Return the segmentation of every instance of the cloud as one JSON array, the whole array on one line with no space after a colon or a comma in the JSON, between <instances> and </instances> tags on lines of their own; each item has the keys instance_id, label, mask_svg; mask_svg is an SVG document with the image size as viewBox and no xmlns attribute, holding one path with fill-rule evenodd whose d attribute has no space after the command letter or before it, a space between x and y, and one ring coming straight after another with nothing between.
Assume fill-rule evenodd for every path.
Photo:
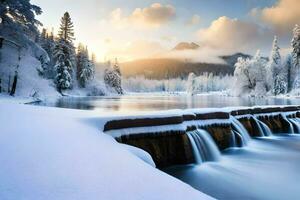
<instances>
[{"instance_id":1,"label":"cloud","mask_svg":"<svg viewBox=\"0 0 300 200\"><path fill-rule=\"evenodd\" d=\"M276 33L282 34L286 33L290 33L295 24L300 24L300 1L298 0L279 0L274 6L265 8L263 9L256 9L256 11L251 11L253 12L257 12L253 14L255 14L264 22L269 24L275 29Z\"/></svg>"},{"instance_id":2,"label":"cloud","mask_svg":"<svg viewBox=\"0 0 300 200\"><path fill-rule=\"evenodd\" d=\"M136 8L130 15L126 16L123 15L123 12L121 8L118 8L112 11L110 15L109 20L115 27L120 28L126 28L130 26L131 27L133 26L141 28L151 28L155 27L156 28L171 21L172 20L176 17L176 8L171 5L163 5L159 3L155 3L150 6L145 8Z\"/></svg>"},{"instance_id":3,"label":"cloud","mask_svg":"<svg viewBox=\"0 0 300 200\"><path fill-rule=\"evenodd\" d=\"M273 36L272 32L268 29L262 27L256 24L251 22L243 21L237 19L233 19L223 16L212 22L210 26L207 28L199 30L197 34L199 38L200 42L200 46L212 48L217 49L221 49L229 51L237 51L250 52L252 53L254 49L261 48L271 44Z\"/></svg>"},{"instance_id":4,"label":"cloud","mask_svg":"<svg viewBox=\"0 0 300 200\"><path fill-rule=\"evenodd\" d=\"M201 20L200 16L195 14L196 15L194 15L188 20L187 20L185 24L189 26L195 25L199 24Z\"/></svg>"}]
</instances>

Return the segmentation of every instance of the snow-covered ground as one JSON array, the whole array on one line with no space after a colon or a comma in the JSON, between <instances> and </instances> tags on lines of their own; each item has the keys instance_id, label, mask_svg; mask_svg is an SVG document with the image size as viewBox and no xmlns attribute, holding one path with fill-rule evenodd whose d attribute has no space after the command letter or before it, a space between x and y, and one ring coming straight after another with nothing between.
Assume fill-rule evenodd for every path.
<instances>
[{"instance_id":1,"label":"snow-covered ground","mask_svg":"<svg viewBox=\"0 0 300 200\"><path fill-rule=\"evenodd\" d=\"M0 176L0 199L91 199L129 200L140 199L164 199L190 199L211 199L211 198L176 179L158 170L151 165L151 160L145 152L126 147L117 143L111 136L102 133L103 119L96 112L32 106L0 101L0 161L1 165Z\"/></svg>"}]
</instances>

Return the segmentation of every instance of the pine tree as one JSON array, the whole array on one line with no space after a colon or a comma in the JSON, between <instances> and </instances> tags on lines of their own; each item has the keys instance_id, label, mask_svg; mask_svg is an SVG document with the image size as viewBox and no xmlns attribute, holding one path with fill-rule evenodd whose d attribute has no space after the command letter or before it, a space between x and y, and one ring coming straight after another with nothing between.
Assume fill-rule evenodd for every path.
<instances>
[{"instance_id":1,"label":"pine tree","mask_svg":"<svg viewBox=\"0 0 300 200\"><path fill-rule=\"evenodd\" d=\"M72 86L74 81L73 77L77 74L75 66L76 65L75 58L75 48L73 44L74 37L73 24L71 20L70 16L68 12L66 12L62 18L61 21L59 34L59 38L55 47L54 53L56 61L55 72L56 70L55 82L57 85L58 90L61 92L62 89L70 89Z\"/></svg>"},{"instance_id":2,"label":"pine tree","mask_svg":"<svg viewBox=\"0 0 300 200\"><path fill-rule=\"evenodd\" d=\"M54 78L54 68L53 66L55 65L54 56L54 52L55 43L54 39L53 32L50 33L50 35L44 27L41 32L39 44L47 53L50 60L46 65L42 65L44 70L44 76L47 78Z\"/></svg>"},{"instance_id":3,"label":"pine tree","mask_svg":"<svg viewBox=\"0 0 300 200\"><path fill-rule=\"evenodd\" d=\"M59 40L55 47L54 52L55 59L57 60L55 67L56 74L55 78L55 82L58 90L61 94L62 92L62 90L69 89L71 88L72 84L72 76L71 78L72 70L72 63L69 58L70 58L69 51L70 53L69 47L65 42L64 40Z\"/></svg>"},{"instance_id":4,"label":"pine tree","mask_svg":"<svg viewBox=\"0 0 300 200\"><path fill-rule=\"evenodd\" d=\"M292 55L291 53L292 59L292 63L291 78L294 85L293 84L294 89L299 89L299 84L295 84L297 83L295 81L300 79L300 42L300 27L297 25L296 25L293 31L293 38L291 42L292 46Z\"/></svg>"},{"instance_id":5,"label":"pine tree","mask_svg":"<svg viewBox=\"0 0 300 200\"><path fill-rule=\"evenodd\" d=\"M273 92L276 90L274 89L279 87L279 86L275 84L279 84L278 77L281 77L281 79L283 78L281 74L279 73L282 73L281 58L279 50L280 50L279 46L278 45L277 38L275 35L272 47L271 56L270 54L269 62L267 66L267 83L268 89L272 91ZM274 80L277 79L276 81Z\"/></svg>"},{"instance_id":6,"label":"pine tree","mask_svg":"<svg viewBox=\"0 0 300 200\"><path fill-rule=\"evenodd\" d=\"M79 83L81 87L86 87L87 83L94 78L94 65L90 59L89 58L88 51L87 47L83 47L85 46L81 44L80 43L78 47L77 58L77 68L78 76L77 76Z\"/></svg>"},{"instance_id":7,"label":"pine tree","mask_svg":"<svg viewBox=\"0 0 300 200\"><path fill-rule=\"evenodd\" d=\"M119 73L115 69L111 67L111 64L112 63L108 62L108 66L106 70L105 68L104 75L104 81L107 87L114 89L118 94L122 94L124 93L123 90L121 81L121 77Z\"/></svg>"},{"instance_id":8,"label":"pine tree","mask_svg":"<svg viewBox=\"0 0 300 200\"><path fill-rule=\"evenodd\" d=\"M114 71L118 74L120 75L118 76L121 76L121 72L119 64L117 59L116 57L115 62L113 68Z\"/></svg>"},{"instance_id":9,"label":"pine tree","mask_svg":"<svg viewBox=\"0 0 300 200\"><path fill-rule=\"evenodd\" d=\"M71 45L73 43L74 37L74 26L70 16L68 12L65 12L64 16L61 18L61 22L60 27L59 34L58 34L60 38L65 40L67 43Z\"/></svg>"},{"instance_id":10,"label":"pine tree","mask_svg":"<svg viewBox=\"0 0 300 200\"><path fill-rule=\"evenodd\" d=\"M37 27L42 24L36 18L35 20L35 15L40 15L42 12L41 8L37 6L30 3L30 0L1 0L0 5L0 17L2 20L2 24L6 25L4 26L9 26L17 31L19 31L27 34L28 35L34 34L35 37L38 32Z\"/></svg>"}]
</instances>

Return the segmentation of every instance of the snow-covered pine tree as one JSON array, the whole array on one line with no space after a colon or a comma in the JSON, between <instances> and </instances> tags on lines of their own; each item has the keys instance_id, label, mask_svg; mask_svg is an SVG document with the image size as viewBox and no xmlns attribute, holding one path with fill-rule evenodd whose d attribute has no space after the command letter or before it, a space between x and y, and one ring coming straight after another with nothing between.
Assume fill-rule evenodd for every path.
<instances>
[{"instance_id":1,"label":"snow-covered pine tree","mask_svg":"<svg viewBox=\"0 0 300 200\"><path fill-rule=\"evenodd\" d=\"M90 59L89 61L89 56L88 52L87 47L84 47L81 43L78 47L77 58L77 64L78 80L81 87L86 87L87 83L94 78L94 65Z\"/></svg>"},{"instance_id":2,"label":"snow-covered pine tree","mask_svg":"<svg viewBox=\"0 0 300 200\"><path fill-rule=\"evenodd\" d=\"M293 88L295 89L299 89L299 84L297 83L296 85L296 80L298 80L300 79L299 75L300 77L300 27L297 25L295 25L295 27L293 31L293 38L291 42L292 47L292 51L291 55L292 63L291 76L291 80L293 83Z\"/></svg>"},{"instance_id":3,"label":"snow-covered pine tree","mask_svg":"<svg viewBox=\"0 0 300 200\"><path fill-rule=\"evenodd\" d=\"M274 95L285 94L287 91L287 83L286 78L281 75L283 74L279 74L275 76L274 83L274 87L272 92Z\"/></svg>"},{"instance_id":4,"label":"snow-covered pine tree","mask_svg":"<svg viewBox=\"0 0 300 200\"><path fill-rule=\"evenodd\" d=\"M69 51L70 53L69 46L64 43L66 42L62 39L57 42L57 43L54 50L54 56L56 60L55 70L56 72L55 80L56 86L59 92L62 93L62 90L69 89L71 88L72 84L72 76L71 78L72 70L72 61L71 63L70 58Z\"/></svg>"},{"instance_id":5,"label":"snow-covered pine tree","mask_svg":"<svg viewBox=\"0 0 300 200\"><path fill-rule=\"evenodd\" d=\"M277 80L276 83L280 83L278 81L278 77L281 76L280 74L282 70L281 62L281 58L279 50L280 50L279 46L278 45L277 37L275 35L273 42L272 49L267 66L266 73L267 71L267 89L273 92L274 92L276 87L278 87L275 83L275 79L277 76Z\"/></svg>"},{"instance_id":6,"label":"snow-covered pine tree","mask_svg":"<svg viewBox=\"0 0 300 200\"><path fill-rule=\"evenodd\" d=\"M57 85L58 90L61 92L62 89L69 89L73 86L74 81L73 77L75 77L77 73L76 72L75 52L75 48L73 44L74 36L73 23L68 12L67 11L61 19L61 22L58 37L59 35L59 38L55 47L54 54L54 58L56 59L55 72L56 70L55 82Z\"/></svg>"},{"instance_id":7,"label":"snow-covered pine tree","mask_svg":"<svg viewBox=\"0 0 300 200\"><path fill-rule=\"evenodd\" d=\"M119 74L120 78L121 76L121 72L120 67L118 61L117 57L116 59L115 57L115 62L113 66L113 70L118 74Z\"/></svg>"},{"instance_id":8,"label":"snow-covered pine tree","mask_svg":"<svg viewBox=\"0 0 300 200\"><path fill-rule=\"evenodd\" d=\"M107 87L114 89L118 94L122 94L124 93L123 90L121 81L121 77L118 72L111 67L111 63L109 61L108 63L108 67L105 69L104 74L104 81Z\"/></svg>"},{"instance_id":9,"label":"snow-covered pine tree","mask_svg":"<svg viewBox=\"0 0 300 200\"><path fill-rule=\"evenodd\" d=\"M288 54L285 59L283 66L284 72L286 74L287 90L289 93L292 90L293 86L293 81L291 80L292 78L291 72L292 70L292 59L290 54Z\"/></svg>"},{"instance_id":10,"label":"snow-covered pine tree","mask_svg":"<svg viewBox=\"0 0 300 200\"><path fill-rule=\"evenodd\" d=\"M54 65L55 65L54 57L53 53L54 54L55 43L53 33L53 31L51 31L49 35L48 31L44 28L42 30L39 43L42 48L46 51L50 60L48 64L47 62L45 65L42 64L43 69L44 73L44 77L48 78L53 79L55 75Z\"/></svg>"},{"instance_id":11,"label":"snow-covered pine tree","mask_svg":"<svg viewBox=\"0 0 300 200\"><path fill-rule=\"evenodd\" d=\"M196 79L196 75L194 73L190 73L188 77L187 83L187 87L186 90L188 94L192 96L196 94L197 90Z\"/></svg>"},{"instance_id":12,"label":"snow-covered pine tree","mask_svg":"<svg viewBox=\"0 0 300 200\"><path fill-rule=\"evenodd\" d=\"M35 38L38 32L37 26L41 25L41 24L36 18L35 20L35 15L40 15L42 12L41 8L37 6L30 3L30 0L1 0L0 5L0 16L2 20L2 24L6 27L10 27L11 29L17 31L14 33L19 33L21 32L32 38ZM1 34L1 29L0 32Z\"/></svg>"}]
</instances>

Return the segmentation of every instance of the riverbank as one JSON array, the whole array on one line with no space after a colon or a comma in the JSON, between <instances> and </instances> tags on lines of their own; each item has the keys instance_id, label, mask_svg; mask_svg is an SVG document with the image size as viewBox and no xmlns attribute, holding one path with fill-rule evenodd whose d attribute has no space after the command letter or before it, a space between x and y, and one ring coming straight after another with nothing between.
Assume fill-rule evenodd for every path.
<instances>
[{"instance_id":1,"label":"riverbank","mask_svg":"<svg viewBox=\"0 0 300 200\"><path fill-rule=\"evenodd\" d=\"M0 179L0 199L108 199L112 200L127 199L163 199L196 199L212 199L198 191L178 180L160 171L143 161L118 143L111 137L102 133L100 128L104 120L95 112L25 105L21 105L22 101L17 101L8 103L9 99L5 102L0 102L0 160L1 164Z\"/></svg>"}]
</instances>

